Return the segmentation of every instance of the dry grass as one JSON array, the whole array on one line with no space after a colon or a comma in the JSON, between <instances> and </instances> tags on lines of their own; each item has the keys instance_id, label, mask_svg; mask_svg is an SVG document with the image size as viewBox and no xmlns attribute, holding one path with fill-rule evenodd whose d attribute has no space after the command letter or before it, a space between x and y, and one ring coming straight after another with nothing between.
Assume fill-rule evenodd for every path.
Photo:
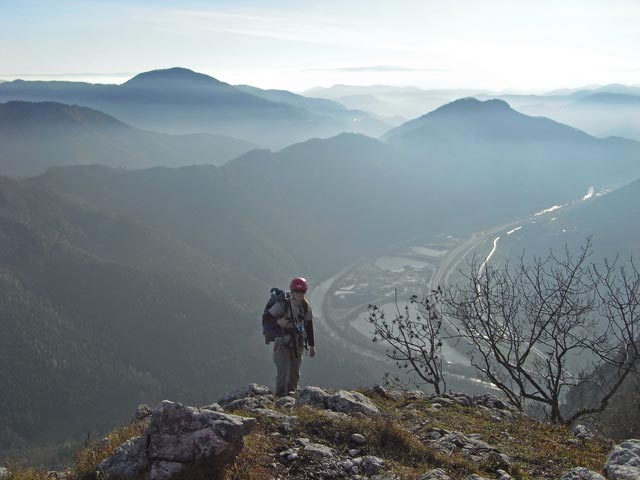
<instances>
[{"instance_id":1,"label":"dry grass","mask_svg":"<svg viewBox=\"0 0 640 480\"><path fill-rule=\"evenodd\" d=\"M273 437L265 435L266 434L260 432L247 435L244 439L244 447L241 453L237 456L232 464L226 469L225 480L270 480L274 478L274 467L272 467L273 457L270 455L274 453L276 444Z\"/></svg>"},{"instance_id":2,"label":"dry grass","mask_svg":"<svg viewBox=\"0 0 640 480\"><path fill-rule=\"evenodd\" d=\"M561 474L574 467L581 466L596 471L601 471L612 444L609 440L597 439L577 442L566 427L538 421L523 415L518 415L514 418L500 417L499 413L477 408L469 408L454 404L434 411L426 401L400 399L392 400L373 397L374 401L401 424L418 426L417 435L432 428L439 428L450 431L458 431L465 434L480 434L482 440L494 446L510 457L512 464L511 475L517 479L558 478Z\"/></svg>"},{"instance_id":3,"label":"dry grass","mask_svg":"<svg viewBox=\"0 0 640 480\"><path fill-rule=\"evenodd\" d=\"M443 468L452 479L463 479L473 472L492 479L496 473L482 470L491 467L478 465L456 452L447 455L432 448L424 438L434 427L466 434L480 434L480 438L510 457L513 464L509 473L517 480L554 479L573 467L580 466L596 471L601 471L612 442L605 440L590 440L577 442L566 428L537 421L525 416L508 417L497 411L465 407L455 404L434 410L427 401L405 398L390 399L373 396L373 400L384 413L378 418L357 417L337 418L308 407L300 407L283 413L299 417L291 431L279 430L280 422L257 414L239 411L233 413L255 416L258 421L255 430L245 437L243 450L226 470L225 480L268 480L277 478L308 479L313 475L303 456L301 461L291 463L280 460L280 452L299 445L297 439L301 437L329 446L341 457L349 457L348 450L355 447L350 441L352 433L360 433L366 437L368 443L359 447L360 455L374 455L385 459L385 469L404 480L418 480L426 471L436 468ZM86 480L94 474L97 465L125 441L142 434L145 425L133 423L110 433L107 439L80 451L70 475L72 480ZM13 466L7 480L43 480L48 478L46 471Z\"/></svg>"},{"instance_id":4,"label":"dry grass","mask_svg":"<svg viewBox=\"0 0 640 480\"><path fill-rule=\"evenodd\" d=\"M143 432L146 425L142 422L134 421L128 425L115 430L109 434L101 441L87 447L76 454L74 467L72 471L72 478L80 480L92 478L98 465L105 459L111 455L121 444L128 440L140 436Z\"/></svg>"},{"instance_id":5,"label":"dry grass","mask_svg":"<svg viewBox=\"0 0 640 480\"><path fill-rule=\"evenodd\" d=\"M28 467L24 467L20 465L16 464L9 464L8 466L9 474L2 479L5 480L50 480L46 470L36 469Z\"/></svg>"},{"instance_id":6,"label":"dry grass","mask_svg":"<svg viewBox=\"0 0 640 480\"><path fill-rule=\"evenodd\" d=\"M327 416L321 412L307 407L301 407L297 413L299 420L296 429L297 436L307 436L313 441L331 445L339 454L345 454L352 447L350 440L352 433L360 433L367 438L366 446L359 447L362 455L374 455L385 459L389 468L403 479L419 478L427 470L435 468L445 468L453 478L463 478L470 473L479 473L476 465L455 453L448 456L435 451L424 444L401 423L389 416L378 418L351 418L342 420Z\"/></svg>"}]
</instances>

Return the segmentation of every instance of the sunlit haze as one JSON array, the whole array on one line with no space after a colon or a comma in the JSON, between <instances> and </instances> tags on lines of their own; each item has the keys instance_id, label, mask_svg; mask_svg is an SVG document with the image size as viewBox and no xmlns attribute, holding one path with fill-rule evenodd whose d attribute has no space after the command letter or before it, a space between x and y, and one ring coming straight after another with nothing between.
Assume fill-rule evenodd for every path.
<instances>
[{"instance_id":1,"label":"sunlit haze","mask_svg":"<svg viewBox=\"0 0 640 480\"><path fill-rule=\"evenodd\" d=\"M338 84L382 84L442 88L471 87L498 90L535 91L609 83L640 84L640 64L636 58L640 37L640 2L629 0L598 1L586 0L524 2L457 0L446 2L430 0L293 2L289 1L171 1L120 0L68 1L6 0L0 3L0 80L20 78L31 80L56 79L118 84L142 71L179 66L205 73L230 83L301 91L311 87Z\"/></svg>"}]
</instances>

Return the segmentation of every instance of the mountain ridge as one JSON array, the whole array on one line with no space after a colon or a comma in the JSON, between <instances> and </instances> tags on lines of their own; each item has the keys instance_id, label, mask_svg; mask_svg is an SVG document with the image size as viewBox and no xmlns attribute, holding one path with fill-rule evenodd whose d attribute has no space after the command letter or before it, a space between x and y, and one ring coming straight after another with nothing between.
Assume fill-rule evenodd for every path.
<instances>
[{"instance_id":1,"label":"mountain ridge","mask_svg":"<svg viewBox=\"0 0 640 480\"><path fill-rule=\"evenodd\" d=\"M453 135L462 133L460 129L466 129L466 133L470 134L479 140L488 141L561 141L586 140L594 138L579 130L544 117L532 117L516 111L505 100L493 99L482 101L472 97L466 97L449 103L389 131L383 137L384 141L397 142L399 137L434 134L453 136L448 130L453 130Z\"/></svg>"},{"instance_id":2,"label":"mountain ridge","mask_svg":"<svg viewBox=\"0 0 640 480\"><path fill-rule=\"evenodd\" d=\"M142 86L146 87L153 86L159 87L164 86L172 86L172 84L192 84L206 87L209 86L215 87L222 86L230 87L231 85L206 74L196 72L187 68L177 67L172 67L165 69L159 69L140 73L123 83L122 86L133 87L138 87Z\"/></svg>"},{"instance_id":3,"label":"mountain ridge","mask_svg":"<svg viewBox=\"0 0 640 480\"><path fill-rule=\"evenodd\" d=\"M38 174L50 167L65 165L98 163L127 168L142 168L154 166L178 166L201 163L221 164L257 146L251 143L225 136L208 134L172 135L140 130L104 113L87 107L68 105L56 102L31 102L14 101L0 104L0 175L21 176Z\"/></svg>"},{"instance_id":4,"label":"mountain ridge","mask_svg":"<svg viewBox=\"0 0 640 480\"><path fill-rule=\"evenodd\" d=\"M362 112L351 112L334 105L329 109L326 102L309 100L289 92L285 95L258 89L248 92L204 74L179 67L140 73L121 85L105 85L76 82L45 82L13 81L0 84L0 101L16 100L31 101L52 101L86 106L109 114L134 127L165 133L213 133L244 139L274 148L278 148L316 136L328 136L351 130L378 135L386 129L386 125Z\"/></svg>"}]
</instances>

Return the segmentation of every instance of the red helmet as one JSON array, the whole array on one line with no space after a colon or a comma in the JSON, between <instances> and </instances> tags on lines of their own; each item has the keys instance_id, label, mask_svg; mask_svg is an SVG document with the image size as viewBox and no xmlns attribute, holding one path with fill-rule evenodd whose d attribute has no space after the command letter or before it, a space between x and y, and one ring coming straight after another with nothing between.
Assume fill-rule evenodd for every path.
<instances>
[{"instance_id":1,"label":"red helmet","mask_svg":"<svg viewBox=\"0 0 640 480\"><path fill-rule=\"evenodd\" d=\"M290 290L292 291L296 290L306 292L308 288L308 285L306 279L301 277L295 277L291 282L290 286Z\"/></svg>"}]
</instances>

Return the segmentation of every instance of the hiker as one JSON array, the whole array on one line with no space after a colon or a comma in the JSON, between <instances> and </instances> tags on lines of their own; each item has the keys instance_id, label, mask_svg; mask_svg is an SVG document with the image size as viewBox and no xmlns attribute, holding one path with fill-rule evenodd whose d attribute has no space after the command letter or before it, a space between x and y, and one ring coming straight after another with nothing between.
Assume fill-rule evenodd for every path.
<instances>
[{"instance_id":1,"label":"hiker","mask_svg":"<svg viewBox=\"0 0 640 480\"><path fill-rule=\"evenodd\" d=\"M308 286L306 279L297 276L290 282L290 293L284 299L273 304L263 315L263 322L271 326L275 336L273 356L277 368L276 387L276 396L280 397L288 395L295 395L304 350L308 346L310 358L315 356L315 347L311 305L305 296Z\"/></svg>"}]
</instances>

